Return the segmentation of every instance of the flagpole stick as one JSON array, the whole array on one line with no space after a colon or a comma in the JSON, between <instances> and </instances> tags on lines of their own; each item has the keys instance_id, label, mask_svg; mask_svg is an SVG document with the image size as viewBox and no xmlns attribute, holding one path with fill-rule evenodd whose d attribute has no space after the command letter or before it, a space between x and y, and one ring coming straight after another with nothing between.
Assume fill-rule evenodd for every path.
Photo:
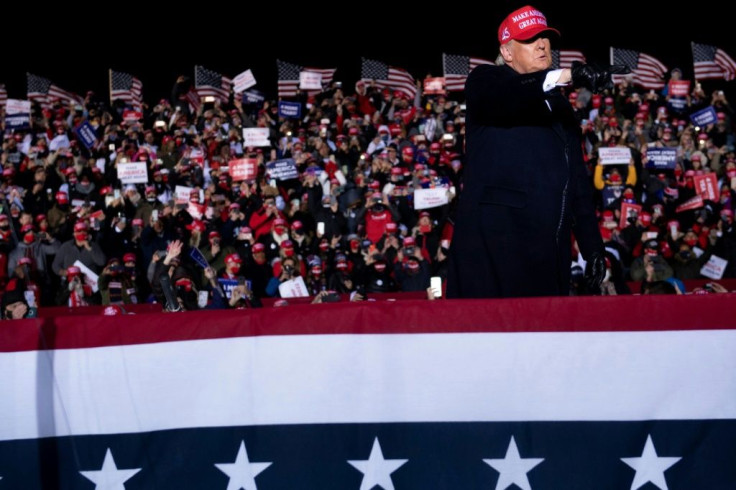
<instances>
[{"instance_id":1,"label":"flagpole stick","mask_svg":"<svg viewBox=\"0 0 736 490\"><path fill-rule=\"evenodd\" d=\"M112 108L113 103L112 94L112 70L110 69L108 70L109 76L109 99L110 105Z\"/></svg>"}]
</instances>

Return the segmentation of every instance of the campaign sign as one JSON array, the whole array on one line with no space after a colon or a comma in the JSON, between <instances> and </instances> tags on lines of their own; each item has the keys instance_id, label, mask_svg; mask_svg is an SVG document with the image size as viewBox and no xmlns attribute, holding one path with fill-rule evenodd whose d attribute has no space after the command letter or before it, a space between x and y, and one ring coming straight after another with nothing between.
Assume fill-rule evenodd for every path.
<instances>
[{"instance_id":1,"label":"campaign sign","mask_svg":"<svg viewBox=\"0 0 736 490\"><path fill-rule=\"evenodd\" d=\"M7 99L6 104L6 116L5 121L6 125L6 129L26 129L30 128L30 115L31 105L30 101L13 99Z\"/></svg>"},{"instance_id":2,"label":"campaign sign","mask_svg":"<svg viewBox=\"0 0 736 490\"><path fill-rule=\"evenodd\" d=\"M190 199L191 191L195 190L192 187L177 185L174 192L175 203L180 204L188 203Z\"/></svg>"},{"instance_id":3,"label":"campaign sign","mask_svg":"<svg viewBox=\"0 0 736 490\"><path fill-rule=\"evenodd\" d=\"M302 71L300 74L300 83L299 87L303 90L322 90L322 77L321 73L315 72L306 71Z\"/></svg>"},{"instance_id":4,"label":"campaign sign","mask_svg":"<svg viewBox=\"0 0 736 490\"><path fill-rule=\"evenodd\" d=\"M448 203L447 189L443 187L437 187L439 188L419 189L414 190L414 206L415 210L427 209L441 206Z\"/></svg>"},{"instance_id":5,"label":"campaign sign","mask_svg":"<svg viewBox=\"0 0 736 490\"><path fill-rule=\"evenodd\" d=\"M279 291L281 298L291 298L308 297L309 295L304 279L300 276L297 276L296 278L285 281L279 285Z\"/></svg>"},{"instance_id":6,"label":"campaign sign","mask_svg":"<svg viewBox=\"0 0 736 490\"><path fill-rule=\"evenodd\" d=\"M697 194L705 200L716 201L718 200L718 190L717 177L715 173L709 173L704 175L697 175L693 177L694 184Z\"/></svg>"},{"instance_id":7,"label":"campaign sign","mask_svg":"<svg viewBox=\"0 0 736 490\"><path fill-rule=\"evenodd\" d=\"M717 280L721 279L724 273L726 267L729 261L714 255L712 255L706 264L704 264L700 271L700 274L711 279Z\"/></svg>"},{"instance_id":8,"label":"campaign sign","mask_svg":"<svg viewBox=\"0 0 736 490\"><path fill-rule=\"evenodd\" d=\"M677 154L676 148L655 147L657 148L647 148L646 153L647 160L646 164L646 168L651 169L674 169L676 164Z\"/></svg>"},{"instance_id":9,"label":"campaign sign","mask_svg":"<svg viewBox=\"0 0 736 490\"><path fill-rule=\"evenodd\" d=\"M295 102L279 101L278 106L278 113L279 117L288 118L295 118L297 119L301 117L301 103Z\"/></svg>"},{"instance_id":10,"label":"campaign sign","mask_svg":"<svg viewBox=\"0 0 736 490\"><path fill-rule=\"evenodd\" d=\"M97 137L95 133L94 129L89 122L85 120L75 128L75 132L79 140L83 143L86 148L90 149L95 145L97 141Z\"/></svg>"},{"instance_id":11,"label":"campaign sign","mask_svg":"<svg viewBox=\"0 0 736 490\"><path fill-rule=\"evenodd\" d=\"M446 93L445 88L445 77L429 77L424 79L423 84L424 89L423 90L424 94L429 94L427 95L435 94L439 95L440 94L444 95Z\"/></svg>"},{"instance_id":12,"label":"campaign sign","mask_svg":"<svg viewBox=\"0 0 736 490\"><path fill-rule=\"evenodd\" d=\"M208 262L201 251L196 247L192 247L189 254L192 259L203 269L209 266Z\"/></svg>"},{"instance_id":13,"label":"campaign sign","mask_svg":"<svg viewBox=\"0 0 736 490\"><path fill-rule=\"evenodd\" d=\"M133 162L129 163L119 163L117 166L117 178L124 184L128 184L147 183L148 181L147 167L146 162Z\"/></svg>"},{"instance_id":14,"label":"campaign sign","mask_svg":"<svg viewBox=\"0 0 736 490\"><path fill-rule=\"evenodd\" d=\"M228 166L228 171L233 182L256 179L257 171L257 159L253 158L242 158L240 159L230 160Z\"/></svg>"},{"instance_id":15,"label":"campaign sign","mask_svg":"<svg viewBox=\"0 0 736 490\"><path fill-rule=\"evenodd\" d=\"M236 76L233 80L233 89L235 93L241 93L253 86L256 85L256 81L251 70L249 69Z\"/></svg>"},{"instance_id":16,"label":"campaign sign","mask_svg":"<svg viewBox=\"0 0 736 490\"><path fill-rule=\"evenodd\" d=\"M269 128L262 128L257 127L253 128L243 128L243 145L246 147L259 147L270 146L271 144L269 140Z\"/></svg>"},{"instance_id":17,"label":"campaign sign","mask_svg":"<svg viewBox=\"0 0 736 490\"><path fill-rule=\"evenodd\" d=\"M631 159L631 149L628 147L602 147L598 149L599 157L599 164L604 165L625 164L629 164Z\"/></svg>"},{"instance_id":18,"label":"campaign sign","mask_svg":"<svg viewBox=\"0 0 736 490\"><path fill-rule=\"evenodd\" d=\"M621 206L619 226L622 229L629 225L628 218L634 217L638 217L642 210L642 206L638 204L634 204L625 202L622 202Z\"/></svg>"},{"instance_id":19,"label":"campaign sign","mask_svg":"<svg viewBox=\"0 0 736 490\"><path fill-rule=\"evenodd\" d=\"M135 123L143 119L143 113L139 111L125 110L123 113L123 120L127 123Z\"/></svg>"},{"instance_id":20,"label":"campaign sign","mask_svg":"<svg viewBox=\"0 0 736 490\"><path fill-rule=\"evenodd\" d=\"M602 190L602 195L603 205L605 209L612 205L615 201L621 197L624 187L623 185L606 185Z\"/></svg>"},{"instance_id":21,"label":"campaign sign","mask_svg":"<svg viewBox=\"0 0 736 490\"><path fill-rule=\"evenodd\" d=\"M696 195L683 203L676 207L675 212L679 213L696 209L703 207L704 205L703 197L700 195Z\"/></svg>"},{"instance_id":22,"label":"campaign sign","mask_svg":"<svg viewBox=\"0 0 736 490\"><path fill-rule=\"evenodd\" d=\"M265 99L265 95L257 90L249 90L242 93L243 98L242 101L247 104L257 104L262 103Z\"/></svg>"},{"instance_id":23,"label":"campaign sign","mask_svg":"<svg viewBox=\"0 0 736 490\"><path fill-rule=\"evenodd\" d=\"M696 112L690 115L690 118L694 125L699 126L705 126L709 124L715 124L717 121L717 117L715 109L711 106Z\"/></svg>"},{"instance_id":24,"label":"campaign sign","mask_svg":"<svg viewBox=\"0 0 736 490\"><path fill-rule=\"evenodd\" d=\"M270 178L280 180L280 181L298 178L298 171L295 160L291 158L268 162L266 165Z\"/></svg>"},{"instance_id":25,"label":"campaign sign","mask_svg":"<svg viewBox=\"0 0 736 490\"><path fill-rule=\"evenodd\" d=\"M673 80L669 82L669 95L679 97L685 97L689 94L690 90L690 81L686 80Z\"/></svg>"}]
</instances>

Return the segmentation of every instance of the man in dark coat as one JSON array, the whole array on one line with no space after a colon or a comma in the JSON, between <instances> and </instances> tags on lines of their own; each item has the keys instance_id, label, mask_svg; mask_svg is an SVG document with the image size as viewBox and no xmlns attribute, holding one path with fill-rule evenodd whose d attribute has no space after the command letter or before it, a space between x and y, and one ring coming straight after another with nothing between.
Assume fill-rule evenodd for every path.
<instances>
[{"instance_id":1,"label":"man in dark coat","mask_svg":"<svg viewBox=\"0 0 736 490\"><path fill-rule=\"evenodd\" d=\"M447 297L461 298L569 295L571 259L571 233L575 235L584 258L588 261L586 275L592 290L597 290L605 272L604 249L595 216L591 184L583 164L579 129L568 101L558 88L571 83L597 91L609 85L612 70L577 64L572 69L550 70L552 59L549 37L560 34L547 26L544 14L528 6L511 13L501 25L498 34L503 66L482 65L471 71L466 84L467 108L467 159L462 192L459 199L448 273Z\"/></svg>"}]
</instances>

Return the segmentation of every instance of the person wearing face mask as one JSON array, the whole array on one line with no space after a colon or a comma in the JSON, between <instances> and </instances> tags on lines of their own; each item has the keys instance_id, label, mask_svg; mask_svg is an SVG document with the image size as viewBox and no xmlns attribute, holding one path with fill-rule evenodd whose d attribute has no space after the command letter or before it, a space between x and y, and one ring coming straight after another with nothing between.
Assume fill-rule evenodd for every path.
<instances>
[{"instance_id":1,"label":"person wearing face mask","mask_svg":"<svg viewBox=\"0 0 736 490\"><path fill-rule=\"evenodd\" d=\"M26 277L40 285L42 290L50 294L51 292L51 286L50 277L48 273L48 264L49 256L56 254L61 246L60 242L44 231L36 232L32 224L27 224L21 227L21 240L11 252L8 257L8 269L9 273L13 271L21 259L26 258L30 261L28 267L28 273ZM53 298L44 294L43 301L43 305L50 305L53 300ZM41 304L41 297L38 304Z\"/></svg>"},{"instance_id":2,"label":"person wearing face mask","mask_svg":"<svg viewBox=\"0 0 736 490\"><path fill-rule=\"evenodd\" d=\"M367 201L364 208L362 209L357 218L358 222L363 224L365 232L365 237L373 243L377 243L385 232L386 225L391 222L397 223L400 219L399 213L396 209L390 202L387 196L375 191Z\"/></svg>"},{"instance_id":3,"label":"person wearing face mask","mask_svg":"<svg viewBox=\"0 0 736 490\"><path fill-rule=\"evenodd\" d=\"M112 258L108 262L99 277L98 285L100 292L102 305L110 305L131 304L137 302L137 293L135 284L118 258Z\"/></svg>"},{"instance_id":4,"label":"person wearing face mask","mask_svg":"<svg viewBox=\"0 0 736 490\"><path fill-rule=\"evenodd\" d=\"M96 242L92 241L87 223L81 220L74 225L74 235L72 239L62 243L57 252L54 260L52 264L52 270L61 277L66 277L68 268L70 267L78 260L83 264L94 272L98 271L106 264L106 256L102 249Z\"/></svg>"},{"instance_id":5,"label":"person wearing face mask","mask_svg":"<svg viewBox=\"0 0 736 490\"><path fill-rule=\"evenodd\" d=\"M673 277L674 272L672 268L659 253L659 243L654 239L650 239L645 242L643 246L643 255L635 259L632 263L630 270L631 277L633 281L639 281L650 282L663 281Z\"/></svg>"},{"instance_id":6,"label":"person wearing face mask","mask_svg":"<svg viewBox=\"0 0 736 490\"><path fill-rule=\"evenodd\" d=\"M386 259L382 254L375 253L373 254L366 254L365 262L365 266L362 271L361 276L358 280L358 283L367 294L376 293L394 292L398 290L397 284L392 275L393 272Z\"/></svg>"}]
</instances>

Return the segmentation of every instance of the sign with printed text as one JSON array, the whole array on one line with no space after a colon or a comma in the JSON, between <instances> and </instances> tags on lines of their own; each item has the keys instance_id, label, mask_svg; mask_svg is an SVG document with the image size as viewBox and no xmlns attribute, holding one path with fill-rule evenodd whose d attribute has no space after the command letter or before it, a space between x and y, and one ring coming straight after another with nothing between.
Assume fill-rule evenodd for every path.
<instances>
[{"instance_id":1,"label":"sign with printed text","mask_svg":"<svg viewBox=\"0 0 736 490\"><path fill-rule=\"evenodd\" d=\"M281 298L293 298L308 297L309 295L304 279L300 276L297 276L296 278L285 281L279 285L279 291Z\"/></svg>"},{"instance_id":2,"label":"sign with printed text","mask_svg":"<svg viewBox=\"0 0 736 490\"><path fill-rule=\"evenodd\" d=\"M700 271L700 274L711 279L718 280L722 278L727 265L728 261L724 259L714 255L712 255L706 264L704 264Z\"/></svg>"},{"instance_id":3,"label":"sign with printed text","mask_svg":"<svg viewBox=\"0 0 736 490\"><path fill-rule=\"evenodd\" d=\"M187 212L195 219L202 219L205 211L205 205L193 202L190 201L187 206Z\"/></svg>"},{"instance_id":4,"label":"sign with printed text","mask_svg":"<svg viewBox=\"0 0 736 490\"><path fill-rule=\"evenodd\" d=\"M75 128L75 132L79 140L83 143L86 148L90 149L95 145L97 141L97 137L94 129L89 122L85 120Z\"/></svg>"},{"instance_id":5,"label":"sign with printed text","mask_svg":"<svg viewBox=\"0 0 736 490\"><path fill-rule=\"evenodd\" d=\"M647 148L646 153L647 161L645 167L649 169L674 169L676 164L677 154L677 148L654 147L652 148Z\"/></svg>"},{"instance_id":6,"label":"sign with printed text","mask_svg":"<svg viewBox=\"0 0 736 490\"><path fill-rule=\"evenodd\" d=\"M605 209L612 205L615 201L621 197L625 185L606 185L602 190L602 195L603 205Z\"/></svg>"},{"instance_id":7,"label":"sign with printed text","mask_svg":"<svg viewBox=\"0 0 736 490\"><path fill-rule=\"evenodd\" d=\"M604 165L625 164L629 164L632 157L631 154L631 149L627 147L602 147L598 149L599 157L599 164Z\"/></svg>"},{"instance_id":8,"label":"sign with printed text","mask_svg":"<svg viewBox=\"0 0 736 490\"><path fill-rule=\"evenodd\" d=\"M6 104L6 115L25 114L30 115L31 109L31 103L29 100L7 99Z\"/></svg>"},{"instance_id":9,"label":"sign with printed text","mask_svg":"<svg viewBox=\"0 0 736 490\"><path fill-rule=\"evenodd\" d=\"M697 175L693 177L696 192L703 200L718 201L718 193L717 191L718 187L716 174L712 172L704 175Z\"/></svg>"},{"instance_id":10,"label":"sign with printed text","mask_svg":"<svg viewBox=\"0 0 736 490\"><path fill-rule=\"evenodd\" d=\"M99 289L98 284L99 280L99 276L88 267L79 260L76 260L72 265L77 266L84 277L84 282L91 288L93 292L97 292Z\"/></svg>"},{"instance_id":11,"label":"sign with printed text","mask_svg":"<svg viewBox=\"0 0 736 490\"><path fill-rule=\"evenodd\" d=\"M265 99L265 95L257 90L249 90L242 93L243 97L242 101L247 104L257 104L262 103Z\"/></svg>"},{"instance_id":12,"label":"sign with printed text","mask_svg":"<svg viewBox=\"0 0 736 490\"><path fill-rule=\"evenodd\" d=\"M191 187L178 185L175 187L174 196L175 202L178 204L188 203L190 199L191 191L195 190Z\"/></svg>"},{"instance_id":13,"label":"sign with printed text","mask_svg":"<svg viewBox=\"0 0 736 490\"><path fill-rule=\"evenodd\" d=\"M228 172L233 182L248 180L254 180L257 174L257 159L253 158L242 158L240 159L230 160L228 166Z\"/></svg>"},{"instance_id":14,"label":"sign with printed text","mask_svg":"<svg viewBox=\"0 0 736 490\"><path fill-rule=\"evenodd\" d=\"M271 144L269 140L269 128L243 128L243 146L248 147L259 147L270 146Z\"/></svg>"},{"instance_id":15,"label":"sign with printed text","mask_svg":"<svg viewBox=\"0 0 736 490\"><path fill-rule=\"evenodd\" d=\"M623 202L622 201L621 205L619 227L622 229L629 225L628 219L634 217L638 217L642 210L642 206L638 204Z\"/></svg>"},{"instance_id":16,"label":"sign with printed text","mask_svg":"<svg viewBox=\"0 0 736 490\"><path fill-rule=\"evenodd\" d=\"M696 112L690 115L690 118L694 125L699 126L705 126L711 124L715 124L717 121L717 115L715 109L711 106Z\"/></svg>"},{"instance_id":17,"label":"sign with printed text","mask_svg":"<svg viewBox=\"0 0 736 490\"><path fill-rule=\"evenodd\" d=\"M321 73L315 72L306 71L302 71L300 74L300 83L299 87L303 90L322 90L322 77Z\"/></svg>"},{"instance_id":18,"label":"sign with printed text","mask_svg":"<svg viewBox=\"0 0 736 490\"><path fill-rule=\"evenodd\" d=\"M278 106L278 113L279 117L288 118L295 118L297 119L301 117L301 103L297 102L279 101Z\"/></svg>"},{"instance_id":19,"label":"sign with printed text","mask_svg":"<svg viewBox=\"0 0 736 490\"><path fill-rule=\"evenodd\" d=\"M424 94L433 95L443 95L446 93L445 88L445 77L429 77L424 79L423 84L423 90Z\"/></svg>"},{"instance_id":20,"label":"sign with printed text","mask_svg":"<svg viewBox=\"0 0 736 490\"><path fill-rule=\"evenodd\" d=\"M679 213L700 208L704 206L704 202L702 196L696 195L678 206L676 208L675 212Z\"/></svg>"},{"instance_id":21,"label":"sign with printed text","mask_svg":"<svg viewBox=\"0 0 736 490\"><path fill-rule=\"evenodd\" d=\"M6 112L5 123L6 129L26 129L30 128L30 115L31 105L30 101L13 99L7 99L6 104Z\"/></svg>"},{"instance_id":22,"label":"sign with printed text","mask_svg":"<svg viewBox=\"0 0 736 490\"><path fill-rule=\"evenodd\" d=\"M420 210L438 207L446 204L449 202L447 193L449 191L444 187L436 187L438 188L420 189L416 189L414 192L414 210Z\"/></svg>"},{"instance_id":23,"label":"sign with printed text","mask_svg":"<svg viewBox=\"0 0 736 490\"><path fill-rule=\"evenodd\" d=\"M139 111L129 110L125 110L123 113L123 120L127 123L135 123L143 119L143 113Z\"/></svg>"},{"instance_id":24,"label":"sign with printed text","mask_svg":"<svg viewBox=\"0 0 736 490\"><path fill-rule=\"evenodd\" d=\"M49 144L49 151L56 151L60 149L69 148L70 146L70 142L68 137L65 133L61 135L58 135L53 138Z\"/></svg>"},{"instance_id":25,"label":"sign with printed text","mask_svg":"<svg viewBox=\"0 0 736 490\"><path fill-rule=\"evenodd\" d=\"M298 171L295 160L292 157L287 159L277 160L266 164L267 170L270 178L282 181L292 179L298 178Z\"/></svg>"},{"instance_id":26,"label":"sign with printed text","mask_svg":"<svg viewBox=\"0 0 736 490\"><path fill-rule=\"evenodd\" d=\"M242 93L249 88L256 85L256 81L252 72L250 68L236 76L233 80L233 89L236 94Z\"/></svg>"},{"instance_id":27,"label":"sign with printed text","mask_svg":"<svg viewBox=\"0 0 736 490\"><path fill-rule=\"evenodd\" d=\"M117 166L117 178L124 184L148 183L147 167L146 162L133 162L129 163L119 163Z\"/></svg>"},{"instance_id":28,"label":"sign with printed text","mask_svg":"<svg viewBox=\"0 0 736 490\"><path fill-rule=\"evenodd\" d=\"M686 97L690 92L690 81L686 80L671 80L668 85L669 89L669 95L679 97Z\"/></svg>"}]
</instances>

